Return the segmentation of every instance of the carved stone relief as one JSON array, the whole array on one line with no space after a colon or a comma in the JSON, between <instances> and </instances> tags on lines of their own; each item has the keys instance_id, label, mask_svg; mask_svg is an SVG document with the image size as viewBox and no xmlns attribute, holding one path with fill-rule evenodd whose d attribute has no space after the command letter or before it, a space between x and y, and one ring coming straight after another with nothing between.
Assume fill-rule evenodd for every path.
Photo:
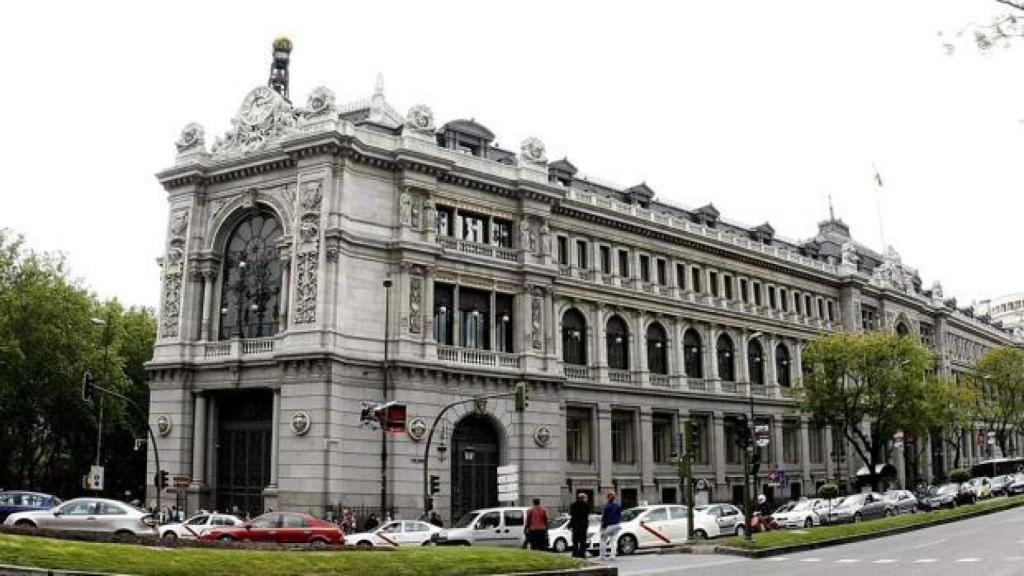
<instances>
[{"instance_id":1,"label":"carved stone relief","mask_svg":"<svg viewBox=\"0 0 1024 576\"><path fill-rule=\"evenodd\" d=\"M296 267L294 292L296 309L293 320L294 324L312 323L316 321L316 316L320 246L320 211L322 199L322 181L303 182L300 193L300 203L302 210L299 229L299 241L295 255Z\"/></svg>"},{"instance_id":2,"label":"carved stone relief","mask_svg":"<svg viewBox=\"0 0 1024 576\"><path fill-rule=\"evenodd\" d=\"M185 241L189 218L188 209L172 212L169 225L168 244L166 255L163 260L162 277L163 288L162 293L160 331L162 337L169 338L178 337L179 327L182 283L185 275Z\"/></svg>"},{"instance_id":3,"label":"carved stone relief","mask_svg":"<svg viewBox=\"0 0 1024 576\"><path fill-rule=\"evenodd\" d=\"M410 282L409 305L409 333L418 334L422 332L422 287L423 279L416 276L410 276Z\"/></svg>"},{"instance_id":4,"label":"carved stone relief","mask_svg":"<svg viewBox=\"0 0 1024 576\"><path fill-rule=\"evenodd\" d=\"M543 306L544 294L542 289L536 288L532 290L531 301L531 346L535 349L543 349L543 316L542 312Z\"/></svg>"}]
</instances>

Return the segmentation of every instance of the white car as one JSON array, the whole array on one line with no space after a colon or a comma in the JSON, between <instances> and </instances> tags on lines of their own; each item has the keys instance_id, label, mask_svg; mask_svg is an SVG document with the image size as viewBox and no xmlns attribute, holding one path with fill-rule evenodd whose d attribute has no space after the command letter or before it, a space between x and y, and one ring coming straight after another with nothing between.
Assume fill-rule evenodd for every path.
<instances>
[{"instance_id":1,"label":"white car","mask_svg":"<svg viewBox=\"0 0 1024 576\"><path fill-rule=\"evenodd\" d=\"M344 536L346 544L367 547L392 547L429 545L436 534L442 533L443 529L423 521L413 520L396 520L387 523L380 527L371 531Z\"/></svg>"},{"instance_id":2,"label":"white car","mask_svg":"<svg viewBox=\"0 0 1024 576\"><path fill-rule=\"evenodd\" d=\"M695 534L698 539L725 536L740 536L744 535L746 528L745 516L739 508L730 504L712 504L695 507Z\"/></svg>"},{"instance_id":3,"label":"white car","mask_svg":"<svg viewBox=\"0 0 1024 576\"><path fill-rule=\"evenodd\" d=\"M466 513L451 528L438 532L437 543L443 545L460 545L521 546L524 536L525 520L527 507L500 507L475 510Z\"/></svg>"},{"instance_id":4,"label":"white car","mask_svg":"<svg viewBox=\"0 0 1024 576\"><path fill-rule=\"evenodd\" d=\"M183 522L163 525L158 528L161 538L168 540L174 540L180 538L194 540L198 539L204 533L212 529L227 526L241 526L244 521L233 515L214 513L203 513L187 519Z\"/></svg>"},{"instance_id":5,"label":"white car","mask_svg":"<svg viewBox=\"0 0 1024 576\"><path fill-rule=\"evenodd\" d=\"M681 544L687 541L687 507L682 505L651 505L632 508L623 512L619 532L617 536L617 550L619 554L628 555L639 549L664 547ZM694 519L694 539L704 539L721 535L736 533L732 523L732 517L716 517L711 513L702 513L700 508L730 508L738 513L735 508L728 505L717 505L713 506L695 508ZM599 548L600 537L596 537L590 544L592 551ZM743 516L739 515L741 526Z\"/></svg>"},{"instance_id":6,"label":"white car","mask_svg":"<svg viewBox=\"0 0 1024 576\"><path fill-rule=\"evenodd\" d=\"M39 510L22 512L9 515L3 524L10 526L22 526L47 529L113 533L119 537L132 538L139 536L157 536L156 521L152 514L128 504L114 500L98 498L78 498L66 502L49 510Z\"/></svg>"},{"instance_id":7,"label":"white car","mask_svg":"<svg viewBox=\"0 0 1024 576\"><path fill-rule=\"evenodd\" d=\"M819 498L812 498L796 502L783 511L777 511L772 514L772 519L778 524L780 528L809 528L813 526L817 526L821 524L821 515L827 515L827 501Z\"/></svg>"},{"instance_id":8,"label":"white car","mask_svg":"<svg viewBox=\"0 0 1024 576\"><path fill-rule=\"evenodd\" d=\"M570 516L561 516L552 521L549 526L549 541L552 550L559 553L565 552L571 547L572 539L572 532L569 526ZM601 517L597 514L591 514L589 517L589 524L587 534L587 548L589 549L591 542L597 542L594 539L599 530Z\"/></svg>"}]
</instances>

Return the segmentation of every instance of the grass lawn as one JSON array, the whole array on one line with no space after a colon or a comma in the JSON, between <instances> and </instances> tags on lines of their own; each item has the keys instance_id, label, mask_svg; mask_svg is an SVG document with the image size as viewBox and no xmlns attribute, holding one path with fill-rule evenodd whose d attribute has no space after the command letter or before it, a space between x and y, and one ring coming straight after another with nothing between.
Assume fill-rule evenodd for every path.
<instances>
[{"instance_id":1,"label":"grass lawn","mask_svg":"<svg viewBox=\"0 0 1024 576\"><path fill-rule=\"evenodd\" d=\"M809 530L782 530L754 534L753 548L760 549L818 542L849 536L882 531L911 525L924 524L943 518L960 516L970 512L985 509L1001 509L1024 503L1024 494L1008 498L994 498L972 505L964 505L954 509L944 509L933 512L920 512L858 523L816 527ZM739 548L749 548L743 539L733 537L721 542L721 545Z\"/></svg>"},{"instance_id":2,"label":"grass lawn","mask_svg":"<svg viewBox=\"0 0 1024 576\"><path fill-rule=\"evenodd\" d=\"M568 555L527 551L515 548L477 547L420 547L389 551L356 550L310 551L279 551L149 547L129 544L84 543L55 539L6 534L0 534L0 564L38 567L152 575L236 574L283 575L313 574L425 576L430 575L477 575L562 569L581 565Z\"/></svg>"}]
</instances>

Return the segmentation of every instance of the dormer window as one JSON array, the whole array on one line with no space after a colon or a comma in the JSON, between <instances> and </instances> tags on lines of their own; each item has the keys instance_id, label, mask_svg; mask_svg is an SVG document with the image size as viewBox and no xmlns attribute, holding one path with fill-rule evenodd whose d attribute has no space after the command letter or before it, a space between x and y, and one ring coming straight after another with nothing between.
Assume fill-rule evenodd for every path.
<instances>
[{"instance_id":1,"label":"dormer window","mask_svg":"<svg viewBox=\"0 0 1024 576\"><path fill-rule=\"evenodd\" d=\"M444 125L436 137L438 145L460 153L483 158L489 158L488 150L495 135L488 129L474 120L468 120L454 120Z\"/></svg>"},{"instance_id":2,"label":"dormer window","mask_svg":"<svg viewBox=\"0 0 1024 576\"><path fill-rule=\"evenodd\" d=\"M751 237L758 242L767 245L771 245L774 237L774 228L769 223L765 222L765 223L751 230Z\"/></svg>"},{"instance_id":3,"label":"dormer window","mask_svg":"<svg viewBox=\"0 0 1024 576\"><path fill-rule=\"evenodd\" d=\"M715 228L720 214L718 210L711 204L707 205L697 209L693 214L695 222L709 228Z\"/></svg>"}]
</instances>

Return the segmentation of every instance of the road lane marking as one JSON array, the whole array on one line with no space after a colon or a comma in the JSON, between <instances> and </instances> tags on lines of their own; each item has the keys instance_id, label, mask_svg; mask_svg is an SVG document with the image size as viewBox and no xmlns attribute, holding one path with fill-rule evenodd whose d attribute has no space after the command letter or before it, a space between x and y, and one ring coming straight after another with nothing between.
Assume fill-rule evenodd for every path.
<instances>
[{"instance_id":1,"label":"road lane marking","mask_svg":"<svg viewBox=\"0 0 1024 576\"><path fill-rule=\"evenodd\" d=\"M936 541L926 543L916 546L915 546L910 549L916 550L928 547L948 541L945 539L941 539Z\"/></svg>"},{"instance_id":2,"label":"road lane marking","mask_svg":"<svg viewBox=\"0 0 1024 576\"><path fill-rule=\"evenodd\" d=\"M859 559L852 559L846 558L848 559L842 559L836 560L837 565L838 564L851 564L856 563L860 561Z\"/></svg>"},{"instance_id":3,"label":"road lane marking","mask_svg":"<svg viewBox=\"0 0 1024 576\"><path fill-rule=\"evenodd\" d=\"M821 560L820 558L814 557L812 558L804 558L799 561L803 562L810 563L816 562L820 562Z\"/></svg>"},{"instance_id":4,"label":"road lane marking","mask_svg":"<svg viewBox=\"0 0 1024 576\"><path fill-rule=\"evenodd\" d=\"M771 557L766 559L766 561L773 562L779 562L791 560L790 559L789 557L779 556L775 556L777 557Z\"/></svg>"},{"instance_id":5,"label":"road lane marking","mask_svg":"<svg viewBox=\"0 0 1024 576\"><path fill-rule=\"evenodd\" d=\"M980 562L981 558L971 557L967 558L962 558L957 560L957 562L966 563Z\"/></svg>"},{"instance_id":6,"label":"road lane marking","mask_svg":"<svg viewBox=\"0 0 1024 576\"><path fill-rule=\"evenodd\" d=\"M873 561L872 560L872 564L889 564L897 562L897 560L895 559L878 559Z\"/></svg>"},{"instance_id":7,"label":"road lane marking","mask_svg":"<svg viewBox=\"0 0 1024 576\"><path fill-rule=\"evenodd\" d=\"M677 574L684 571L703 569L741 562L750 562L746 559L739 558L719 561L704 562L690 565L674 565L669 567L648 569L636 571L628 571L623 570L622 573L632 576L652 576L660 574ZM625 563L619 565L624 567Z\"/></svg>"},{"instance_id":8,"label":"road lane marking","mask_svg":"<svg viewBox=\"0 0 1024 576\"><path fill-rule=\"evenodd\" d=\"M924 564L937 562L937 559L933 558L921 558L923 559L918 559L913 561L912 563L917 564Z\"/></svg>"}]
</instances>

